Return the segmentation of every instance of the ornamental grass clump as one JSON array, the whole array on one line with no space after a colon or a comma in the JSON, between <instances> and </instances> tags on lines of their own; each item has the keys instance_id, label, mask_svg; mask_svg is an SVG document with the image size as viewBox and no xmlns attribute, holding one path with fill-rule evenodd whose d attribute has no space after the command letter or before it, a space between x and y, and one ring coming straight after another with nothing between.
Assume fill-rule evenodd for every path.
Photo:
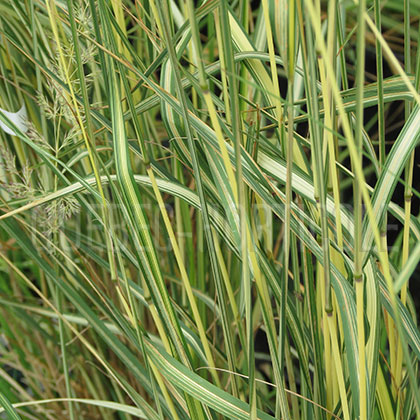
<instances>
[{"instance_id":1,"label":"ornamental grass clump","mask_svg":"<svg viewBox=\"0 0 420 420\"><path fill-rule=\"evenodd\" d=\"M171 419L408 420L420 418L418 295L420 244L418 143L420 136L420 100L419 3L414 2L278 0L247 1L137 0L4 0L0 5L0 405L2 419Z\"/></svg>"}]
</instances>

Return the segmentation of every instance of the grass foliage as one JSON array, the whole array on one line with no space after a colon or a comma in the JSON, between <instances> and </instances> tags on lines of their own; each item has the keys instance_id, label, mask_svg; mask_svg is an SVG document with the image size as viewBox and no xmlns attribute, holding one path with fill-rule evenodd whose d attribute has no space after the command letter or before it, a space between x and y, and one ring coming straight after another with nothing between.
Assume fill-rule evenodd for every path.
<instances>
[{"instance_id":1,"label":"grass foliage","mask_svg":"<svg viewBox=\"0 0 420 420\"><path fill-rule=\"evenodd\" d=\"M0 5L0 100L2 129L0 135L0 403L4 417L15 419L229 419L404 420L420 418L420 388L419 384L420 332L409 284L420 259L416 149L420 136L419 5L418 1L220 0L1 0ZM28 120L22 125L11 115L24 104Z\"/></svg>"}]
</instances>

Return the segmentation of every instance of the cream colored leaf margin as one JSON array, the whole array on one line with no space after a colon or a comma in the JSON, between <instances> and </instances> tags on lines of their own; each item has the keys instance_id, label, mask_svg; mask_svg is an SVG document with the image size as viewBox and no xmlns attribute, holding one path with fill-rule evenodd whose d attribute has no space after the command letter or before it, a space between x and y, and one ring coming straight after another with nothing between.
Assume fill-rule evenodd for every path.
<instances>
[{"instance_id":1,"label":"cream colored leaf margin","mask_svg":"<svg viewBox=\"0 0 420 420\"><path fill-rule=\"evenodd\" d=\"M25 104L23 104L18 112L9 112L1 108L0 107L0 112L18 128L21 132L25 132L28 130L27 123L27 113ZM4 130L8 134L12 135L16 135L15 131L10 128L10 127L0 120L0 128Z\"/></svg>"}]
</instances>

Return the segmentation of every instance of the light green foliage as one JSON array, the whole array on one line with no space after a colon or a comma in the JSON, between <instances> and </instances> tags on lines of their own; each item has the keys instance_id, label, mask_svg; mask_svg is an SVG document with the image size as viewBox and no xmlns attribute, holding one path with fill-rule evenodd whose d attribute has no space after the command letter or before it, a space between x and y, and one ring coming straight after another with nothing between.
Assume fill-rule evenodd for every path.
<instances>
[{"instance_id":1,"label":"light green foliage","mask_svg":"<svg viewBox=\"0 0 420 420\"><path fill-rule=\"evenodd\" d=\"M1 132L0 136L0 412L9 419L229 419L408 420L420 417L419 383L420 333L410 289L420 258L418 200L415 154L420 135L418 2L275 0L254 1L130 0L4 0L0 2L0 109ZM13 112L17 110L29 120L16 126ZM405 45L394 55L396 34ZM365 58L376 57L374 68L366 67ZM397 103L405 103L401 114L395 111ZM406 199L397 201L400 189Z\"/></svg>"}]
</instances>

